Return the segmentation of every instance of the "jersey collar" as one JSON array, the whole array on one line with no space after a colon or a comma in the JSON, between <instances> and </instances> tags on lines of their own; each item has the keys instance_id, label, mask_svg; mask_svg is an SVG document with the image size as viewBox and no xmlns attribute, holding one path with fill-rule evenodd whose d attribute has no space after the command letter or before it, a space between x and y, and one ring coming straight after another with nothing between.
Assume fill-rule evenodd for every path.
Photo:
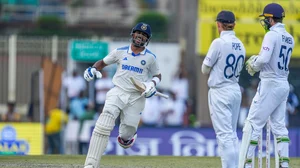
<instances>
[{"instance_id":1,"label":"jersey collar","mask_svg":"<svg viewBox=\"0 0 300 168\"><path fill-rule=\"evenodd\" d=\"M222 31L220 35L220 37L224 36L225 35L235 35L235 32L230 30L231 31Z\"/></svg>"},{"instance_id":2,"label":"jersey collar","mask_svg":"<svg viewBox=\"0 0 300 168\"><path fill-rule=\"evenodd\" d=\"M273 30L274 31L276 29L281 29L285 27L285 24L281 23L277 23L271 27L270 30L272 31Z\"/></svg>"},{"instance_id":3,"label":"jersey collar","mask_svg":"<svg viewBox=\"0 0 300 168\"><path fill-rule=\"evenodd\" d=\"M130 55L135 56L145 55L146 54L146 50L147 50L145 46L144 50L137 54L136 54L131 50L131 46L130 44L128 51L127 50L128 54L132 54Z\"/></svg>"}]
</instances>

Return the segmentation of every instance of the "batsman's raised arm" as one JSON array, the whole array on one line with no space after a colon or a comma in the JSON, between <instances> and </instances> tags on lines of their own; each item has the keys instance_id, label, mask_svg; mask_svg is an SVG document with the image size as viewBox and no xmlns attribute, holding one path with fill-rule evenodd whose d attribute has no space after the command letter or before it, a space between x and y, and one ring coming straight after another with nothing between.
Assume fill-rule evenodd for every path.
<instances>
[{"instance_id":1,"label":"batsman's raised arm","mask_svg":"<svg viewBox=\"0 0 300 168\"><path fill-rule=\"evenodd\" d=\"M99 70L102 70L106 65L103 60L100 60L96 62L93 66L86 69L84 73L84 78L88 81L89 81L93 80L96 75L96 78L102 78L102 75Z\"/></svg>"},{"instance_id":2,"label":"batsman's raised arm","mask_svg":"<svg viewBox=\"0 0 300 168\"><path fill-rule=\"evenodd\" d=\"M106 66L113 63L117 62L116 51L117 50L114 50L108 54L103 60L98 60L100 61L95 62L93 66L86 69L84 73L84 78L88 81L89 81L93 80L96 75L96 78L102 78L102 74L99 71L103 69Z\"/></svg>"},{"instance_id":3,"label":"batsman's raised arm","mask_svg":"<svg viewBox=\"0 0 300 168\"><path fill-rule=\"evenodd\" d=\"M102 78L102 75L100 71L99 71L94 67L91 67L87 68L84 72L84 77L88 82L94 79L95 75L96 77L97 78Z\"/></svg>"},{"instance_id":4,"label":"batsman's raised arm","mask_svg":"<svg viewBox=\"0 0 300 168\"><path fill-rule=\"evenodd\" d=\"M93 67L98 71L102 70L105 66L107 66L107 64L104 64L106 63L102 60L100 60L95 63L94 64L92 67Z\"/></svg>"}]
</instances>

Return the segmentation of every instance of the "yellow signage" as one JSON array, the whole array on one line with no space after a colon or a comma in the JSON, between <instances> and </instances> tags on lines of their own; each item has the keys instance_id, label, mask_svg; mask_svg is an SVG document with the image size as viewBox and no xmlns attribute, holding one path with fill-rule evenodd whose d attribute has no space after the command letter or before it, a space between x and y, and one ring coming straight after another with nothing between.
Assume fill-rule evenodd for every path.
<instances>
[{"instance_id":1,"label":"yellow signage","mask_svg":"<svg viewBox=\"0 0 300 168\"><path fill-rule=\"evenodd\" d=\"M262 42L265 32L259 21L258 15L261 14L265 5L271 2L277 2L281 4L285 10L286 14L286 17L283 21L286 26L287 31L294 37L295 43L295 47L293 51L292 57L300 57L300 22L296 20L300 19L300 0L279 0L275 1L269 0L230 0L226 1L218 0L210 1L212 0L203 0L199 3L198 10L197 41L197 51L201 56L205 56L209 48L210 44L215 38L220 37L215 24L216 15L222 10L230 10L235 13L237 19L235 29L236 36L244 43L246 50L247 56L258 54L260 50Z\"/></svg>"},{"instance_id":2,"label":"yellow signage","mask_svg":"<svg viewBox=\"0 0 300 168\"><path fill-rule=\"evenodd\" d=\"M39 155L43 154L43 125L39 123L1 123L0 126L0 155Z\"/></svg>"},{"instance_id":3,"label":"yellow signage","mask_svg":"<svg viewBox=\"0 0 300 168\"><path fill-rule=\"evenodd\" d=\"M256 18L262 13L265 6L270 3L274 2L278 3L284 8L286 17L285 16L285 20L292 20L299 19L300 17L300 1L298 0L225 0L227 1L221 0L201 0L198 4L198 18L207 19L215 19L216 15L222 10L229 10L235 13L237 19L242 18Z\"/></svg>"},{"instance_id":4,"label":"yellow signage","mask_svg":"<svg viewBox=\"0 0 300 168\"><path fill-rule=\"evenodd\" d=\"M265 33L263 28L259 23L255 24L256 23L248 24L241 24L237 23L235 28L234 30L236 34L236 35L243 43L246 49L246 52L247 56L255 55L259 53L263 39ZM216 23L200 23L199 26L200 27L198 31L198 44L197 48L198 52L201 56L205 56L208 51L210 44L215 38L219 37L216 26ZM295 42L295 46L293 52L292 57L300 57L300 23L296 23L298 24L286 25L287 32L288 31L294 38Z\"/></svg>"}]
</instances>

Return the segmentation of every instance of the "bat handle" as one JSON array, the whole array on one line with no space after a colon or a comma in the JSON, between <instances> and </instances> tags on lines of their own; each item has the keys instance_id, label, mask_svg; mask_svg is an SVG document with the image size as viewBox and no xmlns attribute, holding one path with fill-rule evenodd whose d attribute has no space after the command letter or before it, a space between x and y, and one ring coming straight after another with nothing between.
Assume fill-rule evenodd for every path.
<instances>
[{"instance_id":1,"label":"bat handle","mask_svg":"<svg viewBox=\"0 0 300 168\"><path fill-rule=\"evenodd\" d=\"M155 95L157 96L164 97L162 98L168 99L169 97L169 96L160 92L156 92Z\"/></svg>"}]
</instances>

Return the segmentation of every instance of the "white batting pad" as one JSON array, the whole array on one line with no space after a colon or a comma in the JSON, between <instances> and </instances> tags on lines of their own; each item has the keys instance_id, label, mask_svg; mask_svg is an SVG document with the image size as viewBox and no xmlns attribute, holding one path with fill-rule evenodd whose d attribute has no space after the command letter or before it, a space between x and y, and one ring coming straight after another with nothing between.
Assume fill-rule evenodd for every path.
<instances>
[{"instance_id":1,"label":"white batting pad","mask_svg":"<svg viewBox=\"0 0 300 168\"><path fill-rule=\"evenodd\" d=\"M243 132L242 143L240 147L239 160L239 164L238 168L244 168L246 157L248 150L251 138L252 131L252 127L249 121L247 120L246 119L245 124L243 130Z\"/></svg>"},{"instance_id":2,"label":"white batting pad","mask_svg":"<svg viewBox=\"0 0 300 168\"><path fill-rule=\"evenodd\" d=\"M100 164L101 157L106 149L110 133L112 130L115 124L115 119L113 115L109 113L104 111L99 117L99 118L93 131L93 134L91 139L88 153L86 159L85 164L85 168L87 168L93 166L93 168L99 168Z\"/></svg>"},{"instance_id":3,"label":"white batting pad","mask_svg":"<svg viewBox=\"0 0 300 168\"><path fill-rule=\"evenodd\" d=\"M103 153L104 152L108 142L109 137L104 135L101 135L95 132L94 131L91 139L88 154L85 163L85 168L91 166L92 166L95 168L99 168L100 164L100 160Z\"/></svg>"}]
</instances>

